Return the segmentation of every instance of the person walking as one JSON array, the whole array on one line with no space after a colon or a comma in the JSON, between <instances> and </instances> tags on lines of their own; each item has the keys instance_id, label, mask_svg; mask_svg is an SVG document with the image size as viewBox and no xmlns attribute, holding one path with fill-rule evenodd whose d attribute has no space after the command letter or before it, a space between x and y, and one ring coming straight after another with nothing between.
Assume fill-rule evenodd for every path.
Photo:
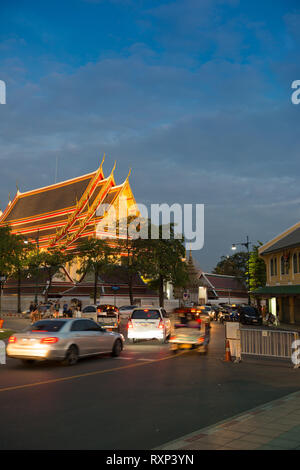
<instances>
[{"instance_id":1,"label":"person walking","mask_svg":"<svg viewBox=\"0 0 300 470\"><path fill-rule=\"evenodd\" d=\"M30 319L32 324L36 322L38 318L38 308L35 304L33 309L30 314Z\"/></svg>"}]
</instances>

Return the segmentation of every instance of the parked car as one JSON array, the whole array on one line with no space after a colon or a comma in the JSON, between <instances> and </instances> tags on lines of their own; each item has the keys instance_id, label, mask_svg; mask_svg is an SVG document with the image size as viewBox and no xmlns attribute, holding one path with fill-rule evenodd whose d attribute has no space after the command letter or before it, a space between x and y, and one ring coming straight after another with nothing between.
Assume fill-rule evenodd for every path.
<instances>
[{"instance_id":1,"label":"parked car","mask_svg":"<svg viewBox=\"0 0 300 470\"><path fill-rule=\"evenodd\" d=\"M262 316L256 308L251 306L243 306L238 308L239 315L240 321L243 324L252 324L261 325L262 323Z\"/></svg>"},{"instance_id":2,"label":"parked car","mask_svg":"<svg viewBox=\"0 0 300 470\"><path fill-rule=\"evenodd\" d=\"M121 318L128 319L132 312L135 308L139 308L135 305L131 305L127 306L123 306L119 307L119 313Z\"/></svg>"},{"instance_id":3,"label":"parked car","mask_svg":"<svg viewBox=\"0 0 300 470\"><path fill-rule=\"evenodd\" d=\"M49 319L36 322L24 331L10 336L6 351L8 357L19 359L24 363L29 363L34 361L55 360L61 361L67 365L72 365L76 363L79 358L95 355L102 353L110 353L114 356L118 356L122 351L124 344L124 338L121 334L107 331L91 319Z\"/></svg>"},{"instance_id":4,"label":"parked car","mask_svg":"<svg viewBox=\"0 0 300 470\"><path fill-rule=\"evenodd\" d=\"M150 307L148 308L137 308L133 310L127 325L128 338L130 342L140 339L156 339L162 342L166 342L171 332L171 322L169 316L163 308L159 307Z\"/></svg>"}]
</instances>

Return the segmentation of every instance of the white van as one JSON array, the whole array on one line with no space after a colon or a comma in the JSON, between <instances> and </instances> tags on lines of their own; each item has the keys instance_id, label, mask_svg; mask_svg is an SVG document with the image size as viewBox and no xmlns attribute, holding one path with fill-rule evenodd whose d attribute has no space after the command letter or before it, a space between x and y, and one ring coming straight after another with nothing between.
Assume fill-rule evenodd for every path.
<instances>
[{"instance_id":1,"label":"white van","mask_svg":"<svg viewBox=\"0 0 300 470\"><path fill-rule=\"evenodd\" d=\"M166 342L170 335L171 331L171 322L168 314L163 308L157 307L151 307L147 308L137 308L133 310L127 325L127 335L130 342L140 339L157 339L162 343Z\"/></svg>"}]
</instances>

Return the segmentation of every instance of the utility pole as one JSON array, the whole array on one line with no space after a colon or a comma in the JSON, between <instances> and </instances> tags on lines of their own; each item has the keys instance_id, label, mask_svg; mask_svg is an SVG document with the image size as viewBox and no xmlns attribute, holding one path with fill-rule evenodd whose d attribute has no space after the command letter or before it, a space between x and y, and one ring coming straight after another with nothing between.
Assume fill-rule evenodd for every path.
<instances>
[{"instance_id":1,"label":"utility pole","mask_svg":"<svg viewBox=\"0 0 300 470\"><path fill-rule=\"evenodd\" d=\"M251 303L250 292L250 249L249 251L250 244L252 244L253 243L249 241L249 238L247 234L246 238L246 242L239 242L232 244L232 250L236 250L236 246L239 245L246 247L247 251L247 278L248 296L248 305L252 304Z\"/></svg>"}]
</instances>

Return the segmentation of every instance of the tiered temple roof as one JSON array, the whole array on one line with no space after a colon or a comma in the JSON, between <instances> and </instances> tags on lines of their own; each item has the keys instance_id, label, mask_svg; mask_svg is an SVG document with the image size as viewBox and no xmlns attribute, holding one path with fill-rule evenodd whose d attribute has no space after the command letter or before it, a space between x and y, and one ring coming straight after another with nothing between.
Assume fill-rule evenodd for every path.
<instances>
[{"instance_id":1,"label":"tiered temple roof","mask_svg":"<svg viewBox=\"0 0 300 470\"><path fill-rule=\"evenodd\" d=\"M0 217L0 226L9 225L13 233L22 235L33 243L38 243L40 248L56 247L70 250L75 248L78 240L90 236L96 236L96 228L101 218L97 214L97 209L103 204L110 206L115 205L121 196L126 198L127 208L132 213L137 213L136 203L129 184L128 178L120 185L116 186L114 178L114 166L109 176L105 178L102 170L104 159L97 171L66 181L23 193L18 191L3 213Z\"/></svg>"}]
</instances>

